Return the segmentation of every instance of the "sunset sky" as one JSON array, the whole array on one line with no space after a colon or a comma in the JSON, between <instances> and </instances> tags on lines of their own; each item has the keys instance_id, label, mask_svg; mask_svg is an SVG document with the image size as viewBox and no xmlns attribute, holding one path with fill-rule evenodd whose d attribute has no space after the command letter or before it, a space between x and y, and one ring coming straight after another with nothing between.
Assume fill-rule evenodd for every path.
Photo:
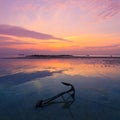
<instances>
[{"instance_id":1,"label":"sunset sky","mask_svg":"<svg viewBox=\"0 0 120 120\"><path fill-rule=\"evenodd\" d=\"M115 54L120 54L120 0L0 0L0 56L20 54L22 53L25 54L92 54L96 55L110 54L108 55Z\"/></svg>"}]
</instances>

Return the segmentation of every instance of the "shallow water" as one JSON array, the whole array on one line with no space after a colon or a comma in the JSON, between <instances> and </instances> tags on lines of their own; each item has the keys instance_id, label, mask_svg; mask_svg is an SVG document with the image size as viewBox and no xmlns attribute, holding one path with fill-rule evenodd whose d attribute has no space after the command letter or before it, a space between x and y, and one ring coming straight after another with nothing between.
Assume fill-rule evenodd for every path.
<instances>
[{"instance_id":1,"label":"shallow water","mask_svg":"<svg viewBox=\"0 0 120 120\"><path fill-rule=\"evenodd\" d=\"M97 59L93 58L87 59L3 59L0 60L0 120L108 120L120 120L120 59L107 58L101 59L102 58ZM66 82L70 83L74 85L76 91L74 103L68 108L65 108L64 104L60 104L60 103L49 105L43 108L35 109L35 105L39 100L48 98L53 96L70 88L61 84L61 82Z\"/></svg>"}]
</instances>

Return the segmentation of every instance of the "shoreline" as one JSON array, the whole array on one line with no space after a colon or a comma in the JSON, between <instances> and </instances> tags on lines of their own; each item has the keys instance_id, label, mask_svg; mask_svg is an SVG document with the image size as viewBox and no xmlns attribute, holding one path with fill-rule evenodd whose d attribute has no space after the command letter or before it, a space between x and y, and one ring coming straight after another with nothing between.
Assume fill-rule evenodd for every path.
<instances>
[{"instance_id":1,"label":"shoreline","mask_svg":"<svg viewBox=\"0 0 120 120\"><path fill-rule=\"evenodd\" d=\"M93 55L82 56L72 55L27 55L29 56L17 57L4 57L0 58L1 59L93 59L96 58L94 59L100 58L102 59L105 58L103 59L108 58L113 59L111 58L116 59L120 59L120 56L99 56L95 55L97 56Z\"/></svg>"}]
</instances>

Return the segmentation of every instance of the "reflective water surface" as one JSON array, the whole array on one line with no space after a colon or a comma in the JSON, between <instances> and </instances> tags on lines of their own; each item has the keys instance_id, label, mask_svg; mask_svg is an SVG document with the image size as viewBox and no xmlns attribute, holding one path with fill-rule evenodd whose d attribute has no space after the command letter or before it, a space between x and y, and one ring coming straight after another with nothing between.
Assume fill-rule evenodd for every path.
<instances>
[{"instance_id":1,"label":"reflective water surface","mask_svg":"<svg viewBox=\"0 0 120 120\"><path fill-rule=\"evenodd\" d=\"M98 59L92 58L84 59L1 59L0 62L0 120L108 120L120 120L120 59L114 58L116 59L110 58L96 58ZM42 99L46 99L58 94L70 88L61 84L61 82L65 82L70 83L75 87L75 100L69 108L65 107L63 103L52 104L43 108L35 109L35 106L38 101Z\"/></svg>"}]
</instances>

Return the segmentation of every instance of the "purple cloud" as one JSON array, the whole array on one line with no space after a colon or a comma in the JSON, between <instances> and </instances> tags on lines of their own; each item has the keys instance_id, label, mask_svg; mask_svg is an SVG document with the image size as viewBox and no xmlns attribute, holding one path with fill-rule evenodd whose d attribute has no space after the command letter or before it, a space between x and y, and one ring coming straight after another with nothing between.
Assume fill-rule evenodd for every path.
<instances>
[{"instance_id":1,"label":"purple cloud","mask_svg":"<svg viewBox=\"0 0 120 120\"><path fill-rule=\"evenodd\" d=\"M102 46L92 47L94 46L88 47L85 48L90 49L99 49L97 48L101 49L99 48L104 49L108 49L115 48L119 48L120 46L120 44L113 44L115 45Z\"/></svg>"},{"instance_id":2,"label":"purple cloud","mask_svg":"<svg viewBox=\"0 0 120 120\"><path fill-rule=\"evenodd\" d=\"M11 40L11 38L10 37L0 36L0 41L3 40L9 40L7 39Z\"/></svg>"},{"instance_id":3,"label":"purple cloud","mask_svg":"<svg viewBox=\"0 0 120 120\"><path fill-rule=\"evenodd\" d=\"M100 3L97 5L101 6L99 8L98 16L104 18L109 18L119 13L120 11L120 0L111 0L107 1L109 0L103 0L105 1L101 0L102 1L97 3ZM101 12L100 10L101 8Z\"/></svg>"},{"instance_id":4,"label":"purple cloud","mask_svg":"<svg viewBox=\"0 0 120 120\"><path fill-rule=\"evenodd\" d=\"M43 33L37 32L30 30L20 27L8 25L0 25L0 34L5 35L9 35L19 37L24 37L38 39L47 40L54 39L64 41L68 41L66 42L70 41L62 38L55 37L51 35Z\"/></svg>"},{"instance_id":5,"label":"purple cloud","mask_svg":"<svg viewBox=\"0 0 120 120\"><path fill-rule=\"evenodd\" d=\"M2 36L0 36L0 46L4 46L13 45L19 45L28 44L32 44L32 45L36 43L27 42L24 42L20 40L14 39L10 37Z\"/></svg>"},{"instance_id":6,"label":"purple cloud","mask_svg":"<svg viewBox=\"0 0 120 120\"><path fill-rule=\"evenodd\" d=\"M33 43L21 42L11 42L7 41L5 42L0 42L0 47L3 46L18 45L31 44L33 45Z\"/></svg>"},{"instance_id":7,"label":"purple cloud","mask_svg":"<svg viewBox=\"0 0 120 120\"><path fill-rule=\"evenodd\" d=\"M93 15L94 12L94 16L95 14L97 18L98 17L105 19L106 18L110 18L115 15L119 13L120 11L120 0L73 0L75 1L71 0L55 0L49 1L51 0L46 0L46 4L47 2L51 7L55 7L60 9L69 8L76 8L76 7L82 10L84 9L87 12ZM45 8L46 10L46 7Z\"/></svg>"}]
</instances>

